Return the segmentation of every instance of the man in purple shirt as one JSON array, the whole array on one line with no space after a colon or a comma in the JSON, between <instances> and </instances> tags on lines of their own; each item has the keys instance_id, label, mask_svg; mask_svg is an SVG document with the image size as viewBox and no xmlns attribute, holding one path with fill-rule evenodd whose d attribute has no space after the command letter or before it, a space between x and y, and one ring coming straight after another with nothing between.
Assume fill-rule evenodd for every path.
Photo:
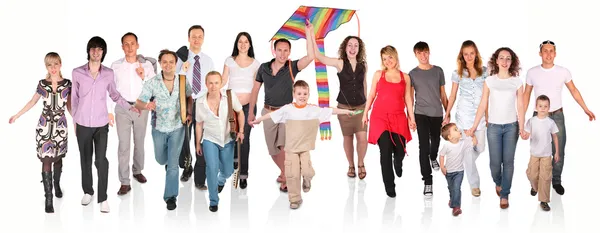
<instances>
[{"instance_id":1,"label":"man in purple shirt","mask_svg":"<svg viewBox=\"0 0 600 233\"><path fill-rule=\"evenodd\" d=\"M112 100L124 108L139 113L139 110L133 107L117 92L115 83L113 70L101 64L105 57L107 49L107 44L101 37L92 37L87 44L87 55L88 63L73 70L72 77L72 92L71 96L72 112L72 116L75 123L75 131L79 147L81 168L82 186L84 193L81 203L83 205L88 205L91 201L94 192L93 188L92 165L93 152L95 151L96 155L95 165L97 169L98 183L98 189L99 193L97 199L101 206L100 211L107 214L109 210L107 199L108 162L106 155L109 119L106 102L107 92Z\"/></svg>"}]
</instances>

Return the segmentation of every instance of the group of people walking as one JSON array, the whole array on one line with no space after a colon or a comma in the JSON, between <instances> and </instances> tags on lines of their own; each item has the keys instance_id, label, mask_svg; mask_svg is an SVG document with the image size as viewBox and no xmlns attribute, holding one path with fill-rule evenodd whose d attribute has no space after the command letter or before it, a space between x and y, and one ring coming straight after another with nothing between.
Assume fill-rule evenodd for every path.
<instances>
[{"instance_id":1,"label":"group of people walking","mask_svg":"<svg viewBox=\"0 0 600 233\"><path fill-rule=\"evenodd\" d=\"M302 203L301 191L308 192L315 174L309 153L314 147L319 124L337 115L343 137L343 148L348 161L347 176L365 179L367 172L364 161L368 144L379 145L381 171L386 195L396 197L395 176L402 177L406 144L412 140L411 130L418 133L420 170L424 184L423 195L433 196L433 171L441 170L448 182L453 216L460 214L460 187L465 172L473 196L481 196L480 178L476 160L485 149L487 135L491 172L501 208L507 208L514 170L514 159L518 138L531 139L531 159L527 172L532 185L531 195L539 194L542 209L549 210L550 183L559 195L564 193L561 177L565 154L566 136L561 94L563 86L567 87L575 99L592 121L595 117L573 83L569 69L553 64L557 46L551 41L544 41L539 46L542 64L527 70L525 86L520 78L520 62L515 52L506 46L496 50L485 66L476 44L471 40L464 41L457 55L457 66L451 77L452 87L448 98L445 87L446 81L443 68L429 63L430 49L426 42L415 43L413 50L419 65L406 73L401 70L396 48L389 45L380 50L381 68L374 72L369 89L367 83L368 69L364 42L357 36L347 36L340 45L337 57L328 57L318 51L312 25L306 23L306 56L296 60L290 60L291 44L286 38L273 42L275 58L263 64L256 60L251 35L245 31L237 34L231 55L225 60L222 72L218 72L210 56L202 52L205 32L199 24L188 29L188 44L175 51L161 50L157 60L136 53L139 47L137 35L128 31L121 39L124 57L112 63L110 68L102 64L106 55L107 43L100 37L92 37L87 44L87 63L74 69L70 80L62 76L60 55L53 52L47 54L44 61L48 72L38 83L35 94L22 110L10 118L11 124L36 104L41 97L44 105L36 130L37 154L42 163L42 176L46 201L45 212L53 213L53 196L62 197L60 183L62 160L67 153L68 127L65 109L72 115L80 154L83 197L80 204L88 205L95 194L92 177L92 160L98 171L97 201L102 212L109 212L107 197L108 173L107 145L109 128L116 125L119 140L118 149L119 196L131 191L130 175L140 183L148 182L143 174L145 159L144 143L149 117L155 158L166 169L164 199L169 210L176 209L179 181L187 182L193 173L196 188L209 191L210 211L218 211L219 194L235 170L239 169L239 184L242 189L247 188L249 173L250 133L255 125L262 122L268 153L280 171L277 180L280 190L289 194L290 208L299 208ZM323 108L307 103L310 91L308 83L294 78L315 59L336 69L340 87L336 108ZM536 98L534 116L525 121L532 90ZM257 98L264 84L264 103L258 117ZM440 150L441 137L446 141ZM456 106L456 115L450 114Z\"/></svg>"}]
</instances>

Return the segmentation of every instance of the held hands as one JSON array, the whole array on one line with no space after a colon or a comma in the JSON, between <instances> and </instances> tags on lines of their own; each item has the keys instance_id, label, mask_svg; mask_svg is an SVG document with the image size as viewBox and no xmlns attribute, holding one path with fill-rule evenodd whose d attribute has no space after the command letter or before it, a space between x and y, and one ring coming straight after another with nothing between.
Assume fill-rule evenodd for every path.
<instances>
[{"instance_id":1,"label":"held hands","mask_svg":"<svg viewBox=\"0 0 600 233\"><path fill-rule=\"evenodd\" d=\"M254 125L255 124L257 124L253 121L255 121L255 116L253 112L252 114L251 110L248 115L247 121L249 122L247 122L253 129Z\"/></svg>"},{"instance_id":2,"label":"held hands","mask_svg":"<svg viewBox=\"0 0 600 233\"><path fill-rule=\"evenodd\" d=\"M443 120L442 125L443 126L449 123L450 123L451 117L450 115L446 115Z\"/></svg>"},{"instance_id":3,"label":"held hands","mask_svg":"<svg viewBox=\"0 0 600 233\"><path fill-rule=\"evenodd\" d=\"M417 127L416 128L416 123L412 120L409 119L408 122L409 120L409 127L413 132L415 131Z\"/></svg>"},{"instance_id":4,"label":"held hands","mask_svg":"<svg viewBox=\"0 0 600 233\"><path fill-rule=\"evenodd\" d=\"M476 127L471 127L473 128L464 131L467 136L474 137L474 132L476 131Z\"/></svg>"},{"instance_id":5,"label":"held hands","mask_svg":"<svg viewBox=\"0 0 600 233\"><path fill-rule=\"evenodd\" d=\"M204 156L203 155L202 147L200 143L197 143L196 146L196 154L200 156Z\"/></svg>"},{"instance_id":6,"label":"held hands","mask_svg":"<svg viewBox=\"0 0 600 233\"><path fill-rule=\"evenodd\" d=\"M524 130L520 130L520 135L523 140L528 140L530 136L530 133L528 133Z\"/></svg>"},{"instance_id":7,"label":"held hands","mask_svg":"<svg viewBox=\"0 0 600 233\"><path fill-rule=\"evenodd\" d=\"M145 76L145 72L143 68L141 63L138 60L138 68L135 69L137 70L135 70L138 76L143 80L144 80Z\"/></svg>"}]
</instances>

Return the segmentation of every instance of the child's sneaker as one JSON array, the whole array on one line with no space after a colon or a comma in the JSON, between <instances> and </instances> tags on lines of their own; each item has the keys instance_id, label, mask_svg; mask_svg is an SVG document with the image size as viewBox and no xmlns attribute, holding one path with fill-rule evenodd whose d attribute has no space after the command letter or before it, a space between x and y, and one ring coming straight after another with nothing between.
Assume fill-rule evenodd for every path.
<instances>
[{"instance_id":1,"label":"child's sneaker","mask_svg":"<svg viewBox=\"0 0 600 233\"><path fill-rule=\"evenodd\" d=\"M303 190L305 193L310 191L311 187L311 183L310 180L304 179L303 180Z\"/></svg>"},{"instance_id":2,"label":"child's sneaker","mask_svg":"<svg viewBox=\"0 0 600 233\"><path fill-rule=\"evenodd\" d=\"M440 167L438 162L436 161L438 160L431 160L431 165L433 169L433 170L438 171L440 170Z\"/></svg>"},{"instance_id":3,"label":"child's sneaker","mask_svg":"<svg viewBox=\"0 0 600 233\"><path fill-rule=\"evenodd\" d=\"M290 208L293 209L298 209L302 203L303 201L302 200L295 202L291 202L290 204Z\"/></svg>"},{"instance_id":4,"label":"child's sneaker","mask_svg":"<svg viewBox=\"0 0 600 233\"><path fill-rule=\"evenodd\" d=\"M541 202L540 205L542 209L542 210L546 211L550 211L551 209L549 205L547 205L549 204L545 202Z\"/></svg>"},{"instance_id":5,"label":"child's sneaker","mask_svg":"<svg viewBox=\"0 0 600 233\"><path fill-rule=\"evenodd\" d=\"M462 209L461 211L460 207L454 207L452 211L452 215L455 216L457 216L461 214L462 213Z\"/></svg>"}]
</instances>

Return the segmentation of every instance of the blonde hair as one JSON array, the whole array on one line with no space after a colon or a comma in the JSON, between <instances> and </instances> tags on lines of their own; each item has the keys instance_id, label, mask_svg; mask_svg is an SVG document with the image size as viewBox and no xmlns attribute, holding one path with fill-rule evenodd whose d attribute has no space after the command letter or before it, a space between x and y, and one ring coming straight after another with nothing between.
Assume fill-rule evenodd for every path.
<instances>
[{"instance_id":1,"label":"blonde hair","mask_svg":"<svg viewBox=\"0 0 600 233\"><path fill-rule=\"evenodd\" d=\"M223 81L222 76L218 71L211 71L207 73L205 77L205 82L208 83L208 77L214 75L219 76L221 82Z\"/></svg>"},{"instance_id":2,"label":"blonde hair","mask_svg":"<svg viewBox=\"0 0 600 233\"><path fill-rule=\"evenodd\" d=\"M59 62L57 63L62 64L62 61L58 53L54 52L50 52L45 56L44 60L45 66L47 66L52 63L55 62ZM59 69L59 75L62 79L63 77L61 71ZM50 78L50 73L46 73L46 78Z\"/></svg>"},{"instance_id":3,"label":"blonde hair","mask_svg":"<svg viewBox=\"0 0 600 233\"><path fill-rule=\"evenodd\" d=\"M464 71L466 70L470 78L471 74L472 75L468 69L467 70L467 65L465 59L464 61L463 52L466 47L467 48L472 47L474 50L476 55L474 61L474 67L476 71L476 76L478 77L483 75L483 64L481 56L478 49L476 45L473 41L469 40L467 40L462 43L461 48L457 57L457 73L460 79L461 77L462 79Z\"/></svg>"},{"instance_id":4,"label":"blonde hair","mask_svg":"<svg viewBox=\"0 0 600 233\"><path fill-rule=\"evenodd\" d=\"M380 50L381 64L382 68L384 71L388 69L387 68L384 63L383 60L383 55L388 55L395 59L396 61L396 66L395 68L399 70L400 69L399 64L398 52L397 51L393 46L389 45L387 45Z\"/></svg>"}]
</instances>

